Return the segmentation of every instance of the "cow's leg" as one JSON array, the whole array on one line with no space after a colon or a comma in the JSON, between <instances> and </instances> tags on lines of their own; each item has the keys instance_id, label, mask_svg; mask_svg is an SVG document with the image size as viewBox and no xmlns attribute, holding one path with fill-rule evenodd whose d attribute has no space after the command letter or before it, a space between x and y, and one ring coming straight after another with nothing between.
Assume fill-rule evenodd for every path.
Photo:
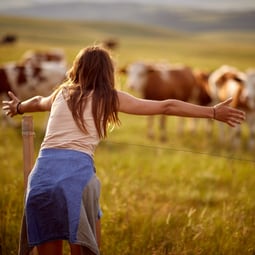
<instances>
[{"instance_id":1,"label":"cow's leg","mask_svg":"<svg viewBox=\"0 0 255 255\"><path fill-rule=\"evenodd\" d=\"M184 127L186 123L185 124L186 118L181 118L177 117L176 119L177 123L177 133L179 136L183 134L184 132Z\"/></svg>"},{"instance_id":2,"label":"cow's leg","mask_svg":"<svg viewBox=\"0 0 255 255\"><path fill-rule=\"evenodd\" d=\"M255 124L252 129L250 131L250 138L248 144L248 146L249 150L253 150L255 147Z\"/></svg>"},{"instance_id":3,"label":"cow's leg","mask_svg":"<svg viewBox=\"0 0 255 255\"><path fill-rule=\"evenodd\" d=\"M153 129L153 126L154 116L148 116L147 119L147 126L148 124L147 129L147 135L149 139L154 139L155 137Z\"/></svg>"},{"instance_id":4,"label":"cow's leg","mask_svg":"<svg viewBox=\"0 0 255 255\"><path fill-rule=\"evenodd\" d=\"M163 142L167 141L167 137L166 124L166 117L165 115L161 115L160 118L159 124L160 134L160 140Z\"/></svg>"},{"instance_id":5,"label":"cow's leg","mask_svg":"<svg viewBox=\"0 0 255 255\"><path fill-rule=\"evenodd\" d=\"M241 144L241 128L240 126L236 126L234 129L233 127L231 140L230 142L232 145L234 149L236 149L240 148Z\"/></svg>"},{"instance_id":6,"label":"cow's leg","mask_svg":"<svg viewBox=\"0 0 255 255\"><path fill-rule=\"evenodd\" d=\"M249 131L248 138L248 149L250 149L251 150L255 148L255 111L253 112L246 115L246 116L248 128L248 133Z\"/></svg>"},{"instance_id":7,"label":"cow's leg","mask_svg":"<svg viewBox=\"0 0 255 255\"><path fill-rule=\"evenodd\" d=\"M218 125L218 133L219 141L224 144L226 141L225 132L226 134L225 129L225 127L223 123L217 123Z\"/></svg>"},{"instance_id":8,"label":"cow's leg","mask_svg":"<svg viewBox=\"0 0 255 255\"><path fill-rule=\"evenodd\" d=\"M195 134L197 132L199 125L199 119L193 118L187 120L189 125L189 131L193 134Z\"/></svg>"},{"instance_id":9,"label":"cow's leg","mask_svg":"<svg viewBox=\"0 0 255 255\"><path fill-rule=\"evenodd\" d=\"M212 120L210 119L206 119L192 118L188 119L187 117L187 119L189 126L189 130L191 133L192 134L197 134L200 130L202 128L204 133L212 135L211 134L212 132Z\"/></svg>"},{"instance_id":10,"label":"cow's leg","mask_svg":"<svg viewBox=\"0 0 255 255\"><path fill-rule=\"evenodd\" d=\"M205 122L205 130L206 134L211 136L213 133L214 121L211 119L206 119Z\"/></svg>"}]
</instances>

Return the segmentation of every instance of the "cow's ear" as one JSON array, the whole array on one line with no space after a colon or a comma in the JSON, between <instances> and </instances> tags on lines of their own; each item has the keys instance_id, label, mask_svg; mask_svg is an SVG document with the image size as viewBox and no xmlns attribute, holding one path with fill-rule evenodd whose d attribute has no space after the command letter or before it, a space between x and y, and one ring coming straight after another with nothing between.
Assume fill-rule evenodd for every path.
<instances>
[{"instance_id":1,"label":"cow's ear","mask_svg":"<svg viewBox=\"0 0 255 255\"><path fill-rule=\"evenodd\" d=\"M246 81L246 79L244 77L236 76L232 79L244 85Z\"/></svg>"},{"instance_id":2,"label":"cow's ear","mask_svg":"<svg viewBox=\"0 0 255 255\"><path fill-rule=\"evenodd\" d=\"M234 80L241 83L243 82L243 79L240 78L242 77L234 76L233 79Z\"/></svg>"},{"instance_id":3,"label":"cow's ear","mask_svg":"<svg viewBox=\"0 0 255 255\"><path fill-rule=\"evenodd\" d=\"M147 68L147 73L150 73L148 74L155 72L155 68L151 65L148 65Z\"/></svg>"},{"instance_id":4,"label":"cow's ear","mask_svg":"<svg viewBox=\"0 0 255 255\"><path fill-rule=\"evenodd\" d=\"M234 80L241 83L245 83L247 81L247 77L245 73L241 72L239 72L235 75Z\"/></svg>"}]
</instances>

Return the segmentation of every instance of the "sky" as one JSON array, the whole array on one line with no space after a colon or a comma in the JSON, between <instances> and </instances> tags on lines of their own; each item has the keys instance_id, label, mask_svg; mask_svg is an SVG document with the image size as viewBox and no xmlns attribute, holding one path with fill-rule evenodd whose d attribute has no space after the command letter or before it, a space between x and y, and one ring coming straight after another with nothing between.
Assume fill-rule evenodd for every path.
<instances>
[{"instance_id":1,"label":"sky","mask_svg":"<svg viewBox=\"0 0 255 255\"><path fill-rule=\"evenodd\" d=\"M201 7L209 9L215 9L219 10L224 9L224 10L228 9L237 10L248 10L252 9L255 10L255 0L214 0L210 1L200 0L77 0L75 1L84 2L102 2L106 3L115 1L119 3L122 2L132 2L136 3L155 4L168 4L176 6L185 7ZM57 3L66 2L74 2L75 0L1 0L0 3L0 9L10 8L15 7L24 7L32 5L48 3L53 3L53 2Z\"/></svg>"}]
</instances>

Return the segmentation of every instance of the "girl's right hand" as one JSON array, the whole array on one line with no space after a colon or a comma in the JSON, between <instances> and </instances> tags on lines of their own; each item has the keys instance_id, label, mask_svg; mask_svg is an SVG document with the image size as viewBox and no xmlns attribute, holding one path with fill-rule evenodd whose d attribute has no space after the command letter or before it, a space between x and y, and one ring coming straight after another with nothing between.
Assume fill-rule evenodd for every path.
<instances>
[{"instance_id":1,"label":"girl's right hand","mask_svg":"<svg viewBox=\"0 0 255 255\"><path fill-rule=\"evenodd\" d=\"M13 92L9 91L8 94L8 95L10 98L10 100L8 101L2 101L3 106L2 107L2 108L5 112L6 115L12 117L18 114L18 107L21 101L15 96Z\"/></svg>"}]
</instances>

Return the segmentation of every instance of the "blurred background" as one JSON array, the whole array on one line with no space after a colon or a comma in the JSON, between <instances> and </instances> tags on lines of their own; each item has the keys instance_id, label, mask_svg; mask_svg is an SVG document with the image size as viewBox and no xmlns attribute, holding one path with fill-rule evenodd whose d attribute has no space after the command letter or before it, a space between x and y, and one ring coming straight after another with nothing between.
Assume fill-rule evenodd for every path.
<instances>
[{"instance_id":1,"label":"blurred background","mask_svg":"<svg viewBox=\"0 0 255 255\"><path fill-rule=\"evenodd\" d=\"M92 44L101 44L111 52L116 66L116 86L140 97L144 96L142 91L134 91L128 85L129 75L126 71L134 63L148 64L163 73L174 65L187 66L203 89L208 87L210 76L211 84L219 84L217 79L221 80L223 89L230 84L235 89L237 101L249 97L251 101L249 105L233 105L246 111L249 117L240 128L232 129L225 125L223 129L214 121L200 120L194 123L191 119L167 118L165 128L162 133L162 121L148 122L146 116L132 116L120 114L122 125L109 132L108 138L99 145L95 157L97 172L102 184L101 206L104 214L102 221L102 255L118 254L127 255L224 255L255 255L255 175L255 78L255 0L216 0L212 1L196 0L157 0L117 1L95 0L91 1L43 0L0 0L0 100L7 98L6 92L11 89L23 100L36 94L50 94L57 84L61 83L74 58L80 49ZM0 125L0 255L17 254L20 224L23 208L23 168L21 127L22 115L12 119L8 118L2 112ZM33 113L35 136L35 157L39 149L47 123L48 113ZM206 89L212 102L199 101L194 102L209 105L219 102L219 96ZM159 81L154 88L158 92L160 88ZM220 70L222 76L212 75Z\"/></svg>"},{"instance_id":2,"label":"blurred background","mask_svg":"<svg viewBox=\"0 0 255 255\"><path fill-rule=\"evenodd\" d=\"M145 24L157 26L175 30L179 30L192 32L199 31L234 30L254 30L255 26L255 2L251 0L217 0L213 1L193 0L183 0L179 1L167 0L122 0L118 1L110 0L81 1L53 0L21 0L17 1L13 0L2 0L0 4L0 13L29 17L38 17L56 19L78 20L109 21Z\"/></svg>"}]
</instances>

